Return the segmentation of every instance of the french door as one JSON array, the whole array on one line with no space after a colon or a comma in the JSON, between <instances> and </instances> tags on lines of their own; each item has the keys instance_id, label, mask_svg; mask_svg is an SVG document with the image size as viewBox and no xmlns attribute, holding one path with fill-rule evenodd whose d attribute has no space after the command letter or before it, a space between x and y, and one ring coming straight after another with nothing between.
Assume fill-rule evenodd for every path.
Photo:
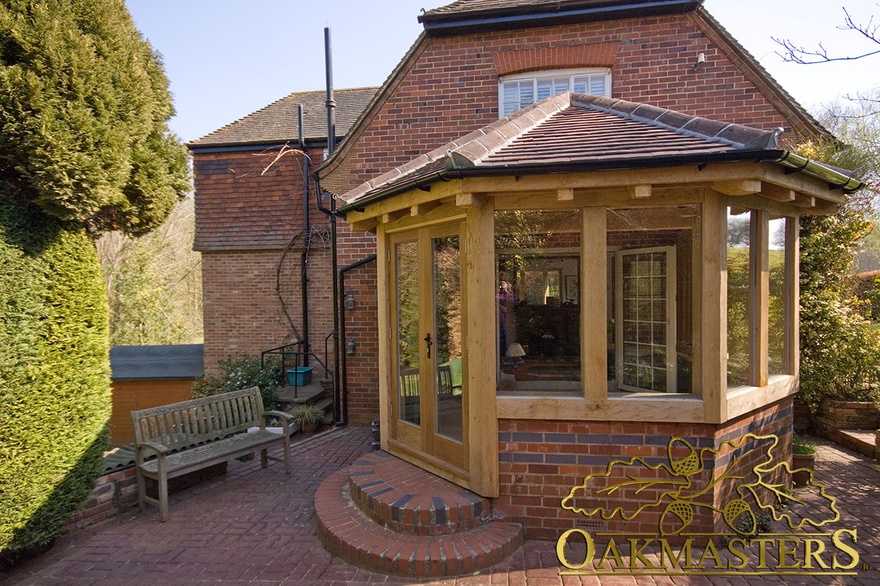
<instances>
[{"instance_id":1,"label":"french door","mask_svg":"<svg viewBox=\"0 0 880 586\"><path fill-rule=\"evenodd\" d=\"M461 252L461 237L458 223L452 225L432 226L392 236L390 272L392 299L391 318L395 369L392 378L390 408L391 440L398 446L438 464L466 471L466 404L462 373L463 303Z\"/></svg>"},{"instance_id":2,"label":"french door","mask_svg":"<svg viewBox=\"0 0 880 586\"><path fill-rule=\"evenodd\" d=\"M674 247L665 246L617 251L616 270L616 336L617 360L616 369L619 388L632 391L676 392L677 381L676 326L676 256Z\"/></svg>"}]
</instances>

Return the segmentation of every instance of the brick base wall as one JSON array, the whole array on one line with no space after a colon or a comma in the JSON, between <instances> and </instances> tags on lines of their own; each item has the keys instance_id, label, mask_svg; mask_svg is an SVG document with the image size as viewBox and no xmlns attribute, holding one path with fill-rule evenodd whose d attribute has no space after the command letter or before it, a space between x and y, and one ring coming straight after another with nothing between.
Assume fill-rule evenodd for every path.
<instances>
[{"instance_id":1,"label":"brick base wall","mask_svg":"<svg viewBox=\"0 0 880 586\"><path fill-rule=\"evenodd\" d=\"M688 476L694 488L682 494L691 494L710 484L713 473L743 474L759 461L761 451L747 452L748 445L736 452L722 444L726 440L736 440L747 433L780 435L780 446L773 454L778 461L790 461L791 399L786 399L721 426L702 424L662 424L631 422L592 422L513 420L499 420L500 480L500 497L493 503L494 509L523 525L526 538L555 540L566 530L579 526L599 531L656 533L662 520L664 530L671 530L682 524L681 517L664 507L671 501L667 496L660 506L647 507L635 515L640 506L652 503L671 488L669 484L636 492L636 486L615 490L613 497L597 496L597 489L627 481L626 474L633 474L640 478L681 479L669 473L669 455L671 451L673 470L681 470L702 461L702 466ZM719 530L724 520L709 507L721 507L731 498L733 482L721 482L696 501L696 506L676 507L684 517L693 516L685 532ZM574 490L570 504L589 511L601 506L609 512L618 506L627 511L630 520L623 520L619 514L606 521L598 515L587 516L561 507L562 500L590 474L604 474L611 460L628 460L640 456L653 470L635 462L627 467L615 466L609 479L592 479L588 490ZM692 448L722 448L716 457L712 452L691 455ZM672 435L686 440L687 444L680 442L669 445Z\"/></svg>"},{"instance_id":2,"label":"brick base wall","mask_svg":"<svg viewBox=\"0 0 880 586\"><path fill-rule=\"evenodd\" d=\"M97 481L94 489L82 508L75 513L62 527L62 535L76 532L115 516L137 505L137 496L136 473L134 467L101 476Z\"/></svg>"},{"instance_id":3,"label":"brick base wall","mask_svg":"<svg viewBox=\"0 0 880 586\"><path fill-rule=\"evenodd\" d=\"M875 430L880 428L880 407L870 402L854 402L825 400L822 404L816 417L816 428L825 435L834 430Z\"/></svg>"}]
</instances>

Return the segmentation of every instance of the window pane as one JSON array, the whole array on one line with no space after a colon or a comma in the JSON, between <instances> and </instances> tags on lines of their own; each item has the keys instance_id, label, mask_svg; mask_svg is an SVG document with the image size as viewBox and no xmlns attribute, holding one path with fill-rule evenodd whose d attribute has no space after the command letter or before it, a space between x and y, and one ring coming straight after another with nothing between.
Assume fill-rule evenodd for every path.
<instances>
[{"instance_id":1,"label":"window pane","mask_svg":"<svg viewBox=\"0 0 880 586\"><path fill-rule=\"evenodd\" d=\"M552 80L537 80L537 95L538 101L549 97L552 95Z\"/></svg>"},{"instance_id":2,"label":"window pane","mask_svg":"<svg viewBox=\"0 0 880 586\"><path fill-rule=\"evenodd\" d=\"M694 226L699 224L699 205L670 207L609 210L607 216L607 242L609 262L614 268L609 271L608 307L613 309L609 316L608 374L610 390L669 392L692 392L693 334L693 282L692 259L694 244Z\"/></svg>"},{"instance_id":3,"label":"window pane","mask_svg":"<svg viewBox=\"0 0 880 586\"><path fill-rule=\"evenodd\" d=\"M499 392L581 395L580 345L580 297L579 286L581 223L579 210L558 211L503 211L495 213L495 243L498 286L497 301Z\"/></svg>"},{"instance_id":4,"label":"window pane","mask_svg":"<svg viewBox=\"0 0 880 586\"><path fill-rule=\"evenodd\" d=\"M788 297L786 293L786 285L788 269L787 260L786 222L792 220L781 217L771 219L769 223L769 248L768 252L769 270L769 375L790 374L790 368L787 358L787 345Z\"/></svg>"},{"instance_id":5,"label":"window pane","mask_svg":"<svg viewBox=\"0 0 880 586\"><path fill-rule=\"evenodd\" d=\"M554 95L562 93L569 90L569 78L558 78L553 81L554 87Z\"/></svg>"},{"instance_id":6,"label":"window pane","mask_svg":"<svg viewBox=\"0 0 880 586\"><path fill-rule=\"evenodd\" d=\"M728 385L747 385L750 381L750 328L752 309L750 290L751 260L750 239L752 212L730 208L728 212L727 257L728 308L727 315Z\"/></svg>"},{"instance_id":7,"label":"window pane","mask_svg":"<svg viewBox=\"0 0 880 586\"><path fill-rule=\"evenodd\" d=\"M436 416L435 427L437 433L461 443L463 426L462 413L462 341L461 310L462 304L460 270L460 238L456 235L432 239L433 292L435 338L434 369L436 376L436 386L434 399Z\"/></svg>"},{"instance_id":8,"label":"window pane","mask_svg":"<svg viewBox=\"0 0 880 586\"><path fill-rule=\"evenodd\" d=\"M589 93L593 95L602 96L608 95L605 84L605 76L594 76L590 78L590 89Z\"/></svg>"},{"instance_id":9,"label":"window pane","mask_svg":"<svg viewBox=\"0 0 880 586\"><path fill-rule=\"evenodd\" d=\"M419 370L420 366L418 299L418 262L416 242L405 242L395 246L395 260L397 308L396 322L397 327L398 385L398 419L417 425L420 423L420 409L421 395Z\"/></svg>"}]
</instances>

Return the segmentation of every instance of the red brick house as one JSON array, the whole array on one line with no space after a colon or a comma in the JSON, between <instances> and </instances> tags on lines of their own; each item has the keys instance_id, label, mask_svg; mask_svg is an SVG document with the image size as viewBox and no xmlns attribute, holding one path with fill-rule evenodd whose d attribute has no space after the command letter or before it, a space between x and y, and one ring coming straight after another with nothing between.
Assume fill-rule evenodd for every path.
<instances>
[{"instance_id":1,"label":"red brick house","mask_svg":"<svg viewBox=\"0 0 880 586\"><path fill-rule=\"evenodd\" d=\"M426 29L380 89L339 91L340 114L344 96L362 98L358 120L340 126L345 141L315 172L323 198L337 198L339 268L356 263L339 298L352 297L354 309L343 311L345 340L357 343L343 370L344 411L353 425L380 418L383 450L492 500L494 510L523 526L525 536L553 540L583 517L559 504L584 478L617 457L690 458L698 448L716 449L698 474L754 464L721 448L750 431L790 436L793 394L797 387L797 217L803 213L827 213L860 183L796 155L791 145L826 133L695 0L655 0L634 4L617 0L461 0L418 16ZM196 173L197 247L204 255L206 362L237 350L259 351L291 340L273 296L279 260L301 227L302 185L295 157L281 155L283 143L317 156L321 141L299 145L290 134L262 134L261 125L307 95L296 94L192 144ZM308 285L311 347L332 330L327 249L311 245ZM692 512L702 530L715 528L730 490L719 485ZM659 512L635 521L609 520L606 528L641 530L664 522ZM282 282L282 294L296 304L298 282ZM688 445L668 444L672 436L687 439ZM329 222L317 215L310 231Z\"/></svg>"}]
</instances>

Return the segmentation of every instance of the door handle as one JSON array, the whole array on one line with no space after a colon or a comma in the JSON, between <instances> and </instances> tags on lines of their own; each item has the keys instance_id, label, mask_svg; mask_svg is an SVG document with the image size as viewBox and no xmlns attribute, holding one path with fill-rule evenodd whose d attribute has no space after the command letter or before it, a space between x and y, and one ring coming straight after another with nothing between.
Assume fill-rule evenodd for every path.
<instances>
[{"instance_id":1,"label":"door handle","mask_svg":"<svg viewBox=\"0 0 880 586\"><path fill-rule=\"evenodd\" d=\"M426 356L429 360L431 357L431 348L433 344L430 333L428 333L424 339L426 343L427 352L427 356Z\"/></svg>"}]
</instances>

